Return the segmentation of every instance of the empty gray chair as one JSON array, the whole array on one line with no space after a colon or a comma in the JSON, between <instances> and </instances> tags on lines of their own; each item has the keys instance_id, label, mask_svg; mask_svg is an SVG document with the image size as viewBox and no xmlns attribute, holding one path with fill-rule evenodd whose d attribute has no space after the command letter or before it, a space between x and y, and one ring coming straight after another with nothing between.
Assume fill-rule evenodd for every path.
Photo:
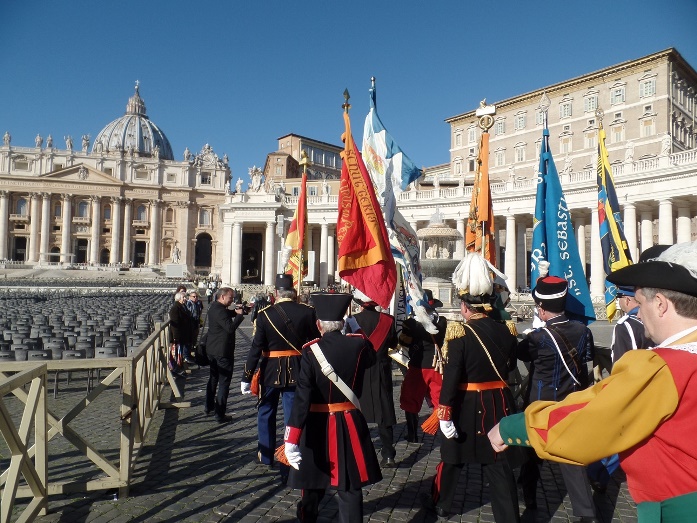
<instances>
[{"instance_id":1,"label":"empty gray chair","mask_svg":"<svg viewBox=\"0 0 697 523\"><path fill-rule=\"evenodd\" d=\"M27 360L31 361L36 360L52 360L52 352L49 350L28 350L27 355Z\"/></svg>"},{"instance_id":2,"label":"empty gray chair","mask_svg":"<svg viewBox=\"0 0 697 523\"><path fill-rule=\"evenodd\" d=\"M4 351L0 351L0 362L3 362L16 361L16 356L14 351L6 351L2 350Z\"/></svg>"}]
</instances>

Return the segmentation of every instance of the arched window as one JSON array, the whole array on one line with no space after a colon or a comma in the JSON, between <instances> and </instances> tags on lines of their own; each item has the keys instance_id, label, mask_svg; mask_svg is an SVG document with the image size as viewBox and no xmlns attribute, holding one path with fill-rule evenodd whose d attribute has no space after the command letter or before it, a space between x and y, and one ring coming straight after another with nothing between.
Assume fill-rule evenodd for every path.
<instances>
[{"instance_id":1,"label":"arched window","mask_svg":"<svg viewBox=\"0 0 697 523\"><path fill-rule=\"evenodd\" d=\"M111 220L111 206L109 205L104 206L103 215L104 220Z\"/></svg>"},{"instance_id":2,"label":"arched window","mask_svg":"<svg viewBox=\"0 0 697 523\"><path fill-rule=\"evenodd\" d=\"M210 225L211 223L211 218L210 211L206 209L201 209L199 215L199 225Z\"/></svg>"},{"instance_id":3,"label":"arched window","mask_svg":"<svg viewBox=\"0 0 697 523\"><path fill-rule=\"evenodd\" d=\"M62 208L60 203L56 203L54 207L54 217L60 217L62 213Z\"/></svg>"},{"instance_id":4,"label":"arched window","mask_svg":"<svg viewBox=\"0 0 697 523\"><path fill-rule=\"evenodd\" d=\"M172 208L168 208L165 213L165 222L168 223L173 223L174 221L174 211Z\"/></svg>"},{"instance_id":5,"label":"arched window","mask_svg":"<svg viewBox=\"0 0 697 523\"><path fill-rule=\"evenodd\" d=\"M89 207L87 202L81 201L78 205L78 211L77 216L80 217L88 217L88 209Z\"/></svg>"},{"instance_id":6,"label":"arched window","mask_svg":"<svg viewBox=\"0 0 697 523\"><path fill-rule=\"evenodd\" d=\"M27 214L27 203L26 199L22 198L20 198L17 202L16 210L16 214L26 216Z\"/></svg>"},{"instance_id":7,"label":"arched window","mask_svg":"<svg viewBox=\"0 0 697 523\"><path fill-rule=\"evenodd\" d=\"M142 221L146 221L147 219L147 211L145 206L143 205L139 205L136 211L136 220Z\"/></svg>"}]
</instances>

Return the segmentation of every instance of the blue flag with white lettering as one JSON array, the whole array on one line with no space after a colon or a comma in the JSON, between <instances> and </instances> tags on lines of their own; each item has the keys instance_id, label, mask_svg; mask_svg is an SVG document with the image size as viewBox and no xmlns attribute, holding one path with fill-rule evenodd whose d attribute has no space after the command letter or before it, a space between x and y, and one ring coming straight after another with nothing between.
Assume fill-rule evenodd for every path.
<instances>
[{"instance_id":1,"label":"blue flag with white lettering","mask_svg":"<svg viewBox=\"0 0 697 523\"><path fill-rule=\"evenodd\" d=\"M569 284L566 306L568 316L588 324L596 319L586 278L579 254L570 211L565 198L549 146L549 130L544 128L541 146L535 212L533 222L531 265L531 287L534 288L539 275L539 262L545 260L549 262L549 275L565 278Z\"/></svg>"}]
</instances>

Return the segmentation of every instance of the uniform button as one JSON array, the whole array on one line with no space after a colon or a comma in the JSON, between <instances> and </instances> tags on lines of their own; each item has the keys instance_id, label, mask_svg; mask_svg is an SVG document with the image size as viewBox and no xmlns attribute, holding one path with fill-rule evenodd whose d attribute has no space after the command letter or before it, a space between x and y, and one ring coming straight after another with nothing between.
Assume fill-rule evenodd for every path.
<instances>
[{"instance_id":1,"label":"uniform button","mask_svg":"<svg viewBox=\"0 0 697 523\"><path fill-rule=\"evenodd\" d=\"M526 439L525 441L525 445L528 445L529 447L530 443L529 440Z\"/></svg>"},{"instance_id":2,"label":"uniform button","mask_svg":"<svg viewBox=\"0 0 697 523\"><path fill-rule=\"evenodd\" d=\"M508 438L508 440L507 440L509 444L512 444L513 442L512 438Z\"/></svg>"},{"instance_id":3,"label":"uniform button","mask_svg":"<svg viewBox=\"0 0 697 523\"><path fill-rule=\"evenodd\" d=\"M480 431L479 431L476 433L480 435L483 433Z\"/></svg>"},{"instance_id":4,"label":"uniform button","mask_svg":"<svg viewBox=\"0 0 697 523\"><path fill-rule=\"evenodd\" d=\"M483 411L478 411L478 414L481 414L482 412Z\"/></svg>"},{"instance_id":5,"label":"uniform button","mask_svg":"<svg viewBox=\"0 0 697 523\"><path fill-rule=\"evenodd\" d=\"M520 438L516 438L516 442L517 444L521 444L521 442Z\"/></svg>"}]
</instances>

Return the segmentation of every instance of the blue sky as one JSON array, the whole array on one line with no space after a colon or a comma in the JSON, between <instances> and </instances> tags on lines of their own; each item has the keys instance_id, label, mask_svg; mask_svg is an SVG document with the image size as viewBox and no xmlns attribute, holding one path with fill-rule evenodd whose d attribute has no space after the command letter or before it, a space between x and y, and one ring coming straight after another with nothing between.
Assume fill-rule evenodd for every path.
<instances>
[{"instance_id":1,"label":"blue sky","mask_svg":"<svg viewBox=\"0 0 697 523\"><path fill-rule=\"evenodd\" d=\"M62 136L96 135L108 122L122 115L138 78L149 117L165 132L179 161L186 146L196 152L209 142L219 156L228 153L234 177L246 178L249 167L263 165L267 153L276 149L278 137L291 132L339 145L343 128L341 109L345 87L351 92L353 134L360 141L369 103L370 76L377 77L378 111L389 131L418 166L432 166L449 161L449 128L443 119L474 109L484 96L490 103L673 46L697 69L697 0L663 2L636 0L546 2L439 0L423 2L408 0L374 1L178 0L63 1L3 0L0 4L0 134L9 129L15 146L33 146L35 134L53 135L56 145L63 146Z\"/></svg>"}]
</instances>

